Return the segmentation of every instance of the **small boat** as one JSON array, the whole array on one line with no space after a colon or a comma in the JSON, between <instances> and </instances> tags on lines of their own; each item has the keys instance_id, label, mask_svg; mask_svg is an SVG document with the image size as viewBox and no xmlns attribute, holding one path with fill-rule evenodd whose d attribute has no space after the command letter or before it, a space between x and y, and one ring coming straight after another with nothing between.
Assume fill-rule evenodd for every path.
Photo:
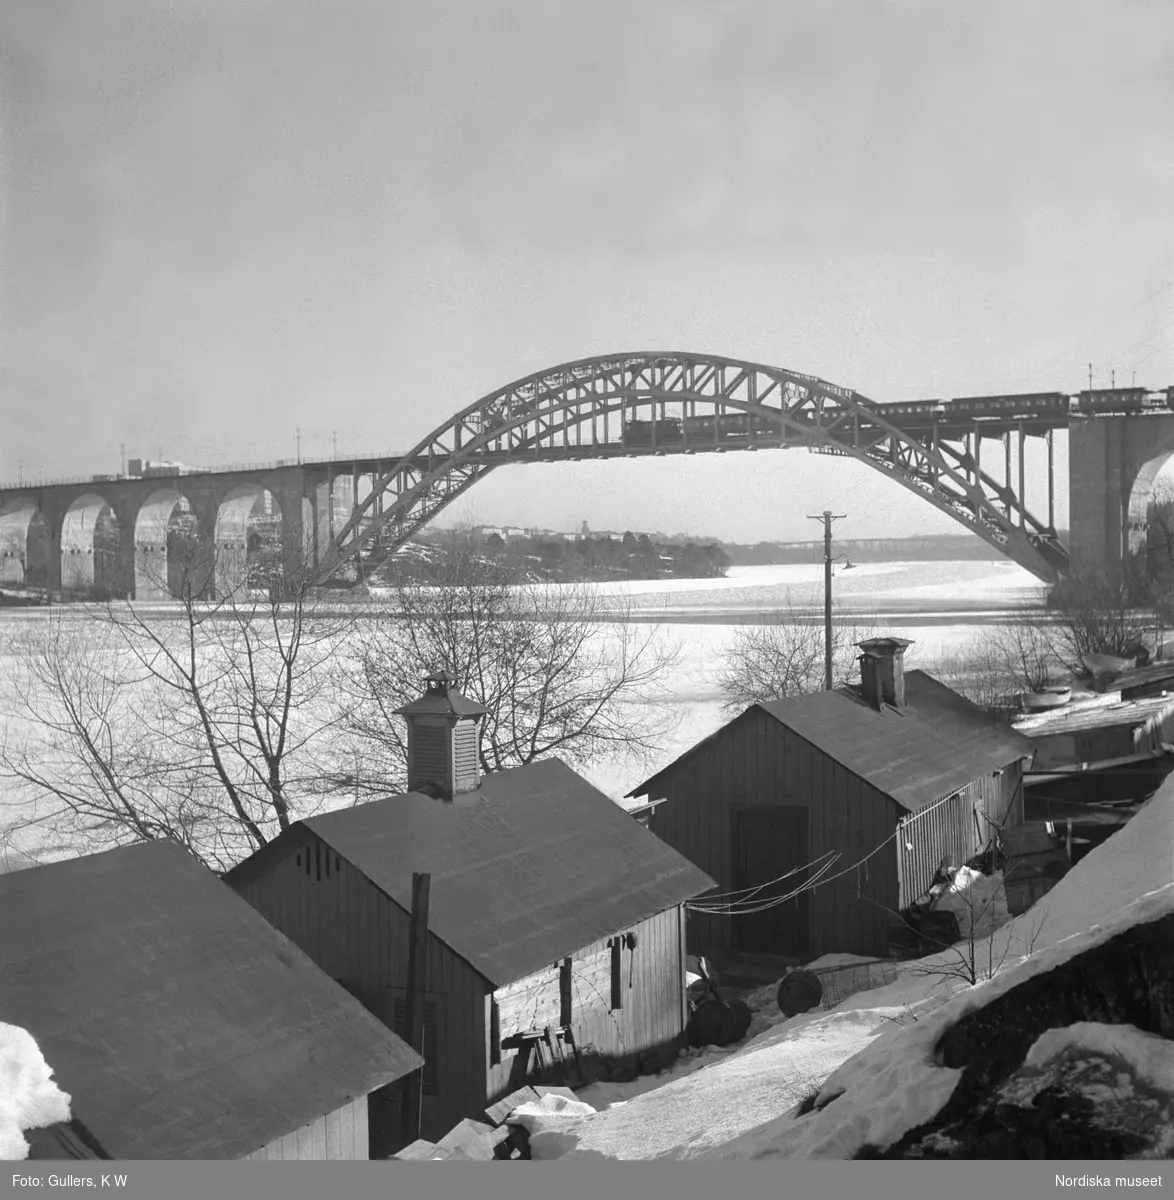
<instances>
[{"instance_id":1,"label":"small boat","mask_svg":"<svg viewBox=\"0 0 1174 1200\"><path fill-rule=\"evenodd\" d=\"M1082 656L1083 665L1094 676L1112 673L1120 673L1134 668L1136 664L1136 659L1104 654L1089 653Z\"/></svg>"},{"instance_id":2,"label":"small boat","mask_svg":"<svg viewBox=\"0 0 1174 1200\"><path fill-rule=\"evenodd\" d=\"M26 589L10 588L1 588L0 593L0 607L31 607L44 605L48 603L48 596L44 592Z\"/></svg>"},{"instance_id":3,"label":"small boat","mask_svg":"<svg viewBox=\"0 0 1174 1200\"><path fill-rule=\"evenodd\" d=\"M1071 695L1072 687L1065 685L1054 685L1043 688L1039 691L1021 694L1020 700L1022 708L1026 711L1041 711L1061 707L1069 702Z\"/></svg>"}]
</instances>

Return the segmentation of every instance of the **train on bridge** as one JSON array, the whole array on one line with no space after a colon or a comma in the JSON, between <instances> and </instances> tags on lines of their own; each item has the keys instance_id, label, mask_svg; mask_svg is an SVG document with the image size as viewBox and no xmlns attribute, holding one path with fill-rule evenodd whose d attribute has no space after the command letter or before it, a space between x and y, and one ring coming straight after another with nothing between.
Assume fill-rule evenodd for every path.
<instances>
[{"instance_id":1,"label":"train on bridge","mask_svg":"<svg viewBox=\"0 0 1174 1200\"><path fill-rule=\"evenodd\" d=\"M955 398L951 400L933 399L873 405L879 414L900 424L902 419L951 421L964 420L1061 420L1095 416L1125 416L1174 411L1174 386L1155 393L1144 387L1083 390L1076 395L1054 392Z\"/></svg>"},{"instance_id":2,"label":"train on bridge","mask_svg":"<svg viewBox=\"0 0 1174 1200\"><path fill-rule=\"evenodd\" d=\"M900 426L956 425L964 423L1021 421L1057 425L1085 417L1124 416L1174 412L1174 385L1156 393L1144 387L1089 389L1074 395L1056 392L920 400L894 403L875 403L857 395L856 400L882 417ZM775 422L742 411L723 414L641 420L630 417L625 420L623 440L627 446L711 445L720 442L752 440L755 436L786 437Z\"/></svg>"}]
</instances>

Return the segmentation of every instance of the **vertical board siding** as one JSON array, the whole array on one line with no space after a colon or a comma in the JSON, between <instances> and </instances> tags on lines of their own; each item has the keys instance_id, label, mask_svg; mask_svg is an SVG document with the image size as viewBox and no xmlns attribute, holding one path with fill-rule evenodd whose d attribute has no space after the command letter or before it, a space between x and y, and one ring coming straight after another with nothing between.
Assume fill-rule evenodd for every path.
<instances>
[{"instance_id":1,"label":"vertical board siding","mask_svg":"<svg viewBox=\"0 0 1174 1200\"><path fill-rule=\"evenodd\" d=\"M899 888L895 833L898 808L887 796L761 710L752 708L689 756L688 760L664 772L649 799L667 798L651 815L648 828L714 878L723 894L735 888L731 855L731 806L744 804L801 807L809 809L807 861L814 863L827 853L839 855L824 881L814 886L809 900L811 957L837 951L882 956L887 953L889 925L898 906ZM721 959L733 949L732 927L738 916L689 913L687 952Z\"/></svg>"},{"instance_id":2,"label":"vertical board siding","mask_svg":"<svg viewBox=\"0 0 1174 1200\"><path fill-rule=\"evenodd\" d=\"M296 846L291 843L283 858L274 858L265 870L239 884L236 890L331 977L341 982L359 1001L390 1028L394 1020L393 989L407 986L409 914L373 885L361 873L306 830L306 837ZM428 937L427 990L444 998L439 1024L443 1032L439 1095L423 1097L421 1132L431 1140L441 1137L462 1117L477 1108L484 1098L484 1030L481 1007L487 986L483 978L436 937ZM320 850L331 855L329 876L324 872L320 881L304 872L304 853ZM303 867L296 864L297 853L303 854Z\"/></svg>"},{"instance_id":3,"label":"vertical board siding","mask_svg":"<svg viewBox=\"0 0 1174 1200\"><path fill-rule=\"evenodd\" d=\"M631 951L625 944L620 953L622 1008L611 1010L611 936L578 949L571 957L571 1029L578 1049L613 1058L626 1057L666 1045L682 1035L687 1014L682 949L682 910L676 906L612 935L636 934L636 946ZM511 1027L522 1025L520 1032L558 1026L559 967L553 966L496 991L503 1039L507 1037L507 1012ZM487 1084L483 1104L511 1091L511 1075L516 1066L517 1050L501 1049L501 1062L494 1064L487 1039L483 1053ZM488 993L481 1006L486 1030L490 1028L489 1010L492 998ZM525 1006L544 996L550 1001L539 1011Z\"/></svg>"},{"instance_id":4,"label":"vertical board siding","mask_svg":"<svg viewBox=\"0 0 1174 1200\"><path fill-rule=\"evenodd\" d=\"M897 849L900 879L899 905L902 910L917 901L929 888L942 860L948 856L955 867L963 865L989 847L997 829L1023 823L1022 762L1016 761L1003 768L1000 774L989 774L976 779L965 787L917 813L904 816L899 823Z\"/></svg>"},{"instance_id":5,"label":"vertical board siding","mask_svg":"<svg viewBox=\"0 0 1174 1200\"><path fill-rule=\"evenodd\" d=\"M406 986L409 916L344 859L331 857L329 876L306 875L294 856L317 839L309 835L236 889L240 894L381 1020L394 1028L394 1000ZM608 937L571 953L572 1030L577 1044L616 1057L640 1053L672 1042L682 1034L687 1016L682 944L685 926L683 911L676 906L615 934L635 933L636 949L621 949L623 1008L610 1010L611 954ZM507 1091L517 1052L502 1050L500 1064L491 1063L490 1043L492 990L487 980L434 936L429 936L427 992L442 1005L439 1096L422 1096L421 1136L436 1141L463 1117L476 1115ZM517 1022L522 1006L548 999L541 1026L559 1024L559 969L557 964L497 992L502 1037L508 1037L507 1020ZM368 1112L387 1111L363 1105L361 1126L351 1123L366 1158ZM298 1153L296 1140L284 1139L280 1156L293 1158ZM329 1157L334 1143L329 1124L324 1131Z\"/></svg>"},{"instance_id":6,"label":"vertical board siding","mask_svg":"<svg viewBox=\"0 0 1174 1200\"><path fill-rule=\"evenodd\" d=\"M306 1126L292 1132L245 1156L244 1160L283 1160L320 1161L332 1159L368 1159L368 1146L366 1128L366 1099L361 1096Z\"/></svg>"}]
</instances>

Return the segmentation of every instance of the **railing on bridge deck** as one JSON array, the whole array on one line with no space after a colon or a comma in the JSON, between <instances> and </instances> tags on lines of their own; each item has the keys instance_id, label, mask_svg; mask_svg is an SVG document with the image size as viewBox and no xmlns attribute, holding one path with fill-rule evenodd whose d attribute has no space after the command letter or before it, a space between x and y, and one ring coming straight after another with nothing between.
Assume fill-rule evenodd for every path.
<instances>
[{"instance_id":1,"label":"railing on bridge deck","mask_svg":"<svg viewBox=\"0 0 1174 1200\"><path fill-rule=\"evenodd\" d=\"M28 477L15 481L0 481L0 492L17 492L47 487L93 485L116 482L164 482L169 479L195 476L252 473L301 466L323 466L334 465L348 468L356 462L379 462L392 466L404 456L404 451L388 450L376 453L365 451L361 453L323 458L288 459L204 466L184 466L175 474L131 475L126 473L96 474L77 476L45 477L41 476Z\"/></svg>"}]
</instances>

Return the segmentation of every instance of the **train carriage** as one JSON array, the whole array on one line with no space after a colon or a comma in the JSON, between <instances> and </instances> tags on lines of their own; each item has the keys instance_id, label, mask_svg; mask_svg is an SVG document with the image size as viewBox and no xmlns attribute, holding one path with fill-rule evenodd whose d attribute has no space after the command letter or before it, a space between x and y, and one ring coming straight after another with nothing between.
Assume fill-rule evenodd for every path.
<instances>
[{"instance_id":1,"label":"train carriage","mask_svg":"<svg viewBox=\"0 0 1174 1200\"><path fill-rule=\"evenodd\" d=\"M1093 389L1081 391L1077 397L1076 410L1082 414L1108 414L1127 415L1144 411L1151 407L1148 397L1148 389L1141 387Z\"/></svg>"}]
</instances>

